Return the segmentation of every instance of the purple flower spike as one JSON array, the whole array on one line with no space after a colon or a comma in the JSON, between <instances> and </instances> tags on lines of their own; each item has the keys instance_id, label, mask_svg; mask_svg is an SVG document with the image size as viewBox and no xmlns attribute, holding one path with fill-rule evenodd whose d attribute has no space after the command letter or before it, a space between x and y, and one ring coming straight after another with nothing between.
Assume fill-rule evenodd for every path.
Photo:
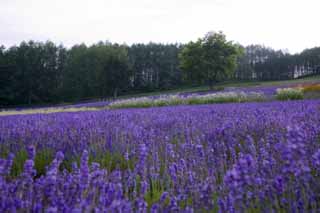
<instances>
[{"instance_id":1,"label":"purple flower spike","mask_svg":"<svg viewBox=\"0 0 320 213\"><path fill-rule=\"evenodd\" d=\"M30 145L28 146L27 147L28 159L30 159L34 160L35 159L36 151L35 146L34 145Z\"/></svg>"}]
</instances>

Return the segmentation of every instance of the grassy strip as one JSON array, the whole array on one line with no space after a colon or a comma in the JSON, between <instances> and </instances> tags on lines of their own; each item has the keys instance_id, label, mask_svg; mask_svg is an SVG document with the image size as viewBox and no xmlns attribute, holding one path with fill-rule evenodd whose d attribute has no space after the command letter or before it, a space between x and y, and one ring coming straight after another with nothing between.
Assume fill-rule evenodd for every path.
<instances>
[{"instance_id":1,"label":"grassy strip","mask_svg":"<svg viewBox=\"0 0 320 213\"><path fill-rule=\"evenodd\" d=\"M63 108L61 107L57 108L51 107L53 108L38 109L34 109L18 110L20 111L14 110L0 111L0 116L16 115L35 114L45 114L61 112L71 112L88 111L92 111L101 110L101 108L95 107L87 107L69 108Z\"/></svg>"},{"instance_id":2,"label":"grassy strip","mask_svg":"<svg viewBox=\"0 0 320 213\"><path fill-rule=\"evenodd\" d=\"M222 92L218 93L203 95L194 95L186 97L182 97L177 95L165 96L155 99L150 98L146 97L140 98L136 98L116 101L110 104L109 107L110 109L133 108L140 108L157 107L164 106L183 105L204 104L223 103L246 102L251 102L264 101L265 99L264 95L260 93L254 93L256 92L249 93L239 92L241 93L233 92Z\"/></svg>"}]
</instances>

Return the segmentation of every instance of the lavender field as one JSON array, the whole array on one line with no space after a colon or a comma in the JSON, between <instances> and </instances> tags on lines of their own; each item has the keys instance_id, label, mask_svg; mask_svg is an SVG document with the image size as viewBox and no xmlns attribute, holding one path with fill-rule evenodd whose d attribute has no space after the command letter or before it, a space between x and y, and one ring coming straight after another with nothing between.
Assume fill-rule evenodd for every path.
<instances>
[{"instance_id":1,"label":"lavender field","mask_svg":"<svg viewBox=\"0 0 320 213\"><path fill-rule=\"evenodd\" d=\"M282 102L228 104L189 106L178 106L142 109L104 110L98 111L2 116L0 120L0 200L0 212L208 212L320 212L320 100L305 100Z\"/></svg>"}]
</instances>

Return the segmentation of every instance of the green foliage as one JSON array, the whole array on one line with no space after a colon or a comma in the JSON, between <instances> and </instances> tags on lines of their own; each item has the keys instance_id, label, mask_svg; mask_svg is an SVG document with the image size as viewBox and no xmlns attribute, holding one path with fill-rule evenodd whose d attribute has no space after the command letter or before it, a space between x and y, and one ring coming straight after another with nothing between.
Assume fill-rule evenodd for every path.
<instances>
[{"instance_id":1,"label":"green foliage","mask_svg":"<svg viewBox=\"0 0 320 213\"><path fill-rule=\"evenodd\" d=\"M59 169L62 171L65 169L70 172L72 171L72 164L75 163L78 165L76 166L80 166L80 155L75 155L77 156L70 157L66 159L64 159L60 165Z\"/></svg>"},{"instance_id":2,"label":"green foliage","mask_svg":"<svg viewBox=\"0 0 320 213\"><path fill-rule=\"evenodd\" d=\"M93 162L99 163L101 168L103 168L111 172L116 169L125 170L129 168L133 171L135 164L135 159L132 159L126 160L122 154L117 152L112 152L106 151L108 152L98 152L94 154L91 153L89 156L89 165ZM60 167L61 170L65 169L69 171L71 171L72 165L72 163L76 162L79 167L80 163L81 155L79 154L63 161Z\"/></svg>"},{"instance_id":3,"label":"green foliage","mask_svg":"<svg viewBox=\"0 0 320 213\"><path fill-rule=\"evenodd\" d=\"M228 93L219 93L206 95L197 97L198 96L192 96L194 97L187 98L186 103L191 105L194 104L206 104L223 103L252 102L252 101L257 102L265 100L265 98L262 94L258 93L252 93L248 94L244 93L226 92Z\"/></svg>"},{"instance_id":4,"label":"green foliage","mask_svg":"<svg viewBox=\"0 0 320 213\"><path fill-rule=\"evenodd\" d=\"M35 160L35 168L37 172L37 176L41 176L41 175L45 174L46 168L52 161L54 158L53 152L50 150L41 150L36 153ZM23 150L21 150L15 154L15 156L11 170L11 176L16 177L20 175L23 171L25 161L28 159L28 155L26 151L26 150L21 149Z\"/></svg>"},{"instance_id":5,"label":"green foliage","mask_svg":"<svg viewBox=\"0 0 320 213\"><path fill-rule=\"evenodd\" d=\"M48 150L42 150L36 153L35 160L35 168L37 172L37 176L39 176L44 175L46 171L46 167L51 163L54 158L54 154L51 150L47 149Z\"/></svg>"},{"instance_id":6,"label":"green foliage","mask_svg":"<svg viewBox=\"0 0 320 213\"><path fill-rule=\"evenodd\" d=\"M128 49L132 79L132 85L135 90L146 91L150 91L156 89L167 89L175 87L181 83L181 73L179 67L178 54L181 48L181 45L175 44L162 44L150 43L148 44L134 44Z\"/></svg>"},{"instance_id":7,"label":"green foliage","mask_svg":"<svg viewBox=\"0 0 320 213\"><path fill-rule=\"evenodd\" d=\"M151 189L149 190L148 190L144 198L150 208L154 203L155 203L159 201L161 196L164 191L162 185L159 181L150 181L151 183L149 188Z\"/></svg>"},{"instance_id":8,"label":"green foliage","mask_svg":"<svg viewBox=\"0 0 320 213\"><path fill-rule=\"evenodd\" d=\"M136 91L150 91L156 89L168 89L181 85L181 73L178 64L178 54L181 45L175 44L135 44L131 46L121 45L115 43L105 42L99 42L90 46L86 46L85 44L75 45L68 50L61 45L58 46L51 42L31 42L22 42L19 46L15 46L8 49L0 46L0 106L18 104L40 104L53 102L76 101L97 98L116 97L121 94Z\"/></svg>"},{"instance_id":9,"label":"green foliage","mask_svg":"<svg viewBox=\"0 0 320 213\"><path fill-rule=\"evenodd\" d=\"M64 84L65 95L67 99L75 100L86 97L93 97L98 96L102 97L111 96L117 96L119 92L128 87L130 74L127 47L107 42L100 42L89 47L83 45L73 46L69 53L67 70Z\"/></svg>"},{"instance_id":10,"label":"green foliage","mask_svg":"<svg viewBox=\"0 0 320 213\"><path fill-rule=\"evenodd\" d=\"M302 89L298 88L284 88L282 89L277 89L276 98L279 100L299 100L304 98L304 95Z\"/></svg>"},{"instance_id":11,"label":"green foliage","mask_svg":"<svg viewBox=\"0 0 320 213\"><path fill-rule=\"evenodd\" d=\"M271 48L260 45L250 45L243 48L245 53L238 59L238 66L235 73L235 78L241 80L281 80L293 78L292 72L294 69L294 58L292 57L284 51L280 50L275 50Z\"/></svg>"},{"instance_id":12,"label":"green foliage","mask_svg":"<svg viewBox=\"0 0 320 213\"><path fill-rule=\"evenodd\" d=\"M104 152L106 153L101 153L94 155L96 156L90 155L89 162L95 162L99 163L101 167L107 169L108 171L112 171L116 169L125 170L129 168L133 171L135 163L133 159L129 159L128 162L121 153L115 152Z\"/></svg>"},{"instance_id":13,"label":"green foliage","mask_svg":"<svg viewBox=\"0 0 320 213\"><path fill-rule=\"evenodd\" d=\"M61 77L64 65L63 58L65 57L66 51L62 46L57 46L53 43L49 41L45 43L30 41L28 42L22 42L19 46L15 46L5 51L5 61L4 63L5 71L10 73L8 80L11 82L11 94L10 101L14 102L31 104L35 102L41 103L42 102L49 102L56 101L60 98L57 93L61 86Z\"/></svg>"},{"instance_id":14,"label":"green foliage","mask_svg":"<svg viewBox=\"0 0 320 213\"><path fill-rule=\"evenodd\" d=\"M201 47L201 42L202 42L199 38L198 41L194 42L190 42L184 46L179 55L180 62L180 66L183 72L183 80L191 83L196 83L200 84L204 83L204 80L206 76L204 72L203 65L202 57L203 51Z\"/></svg>"},{"instance_id":15,"label":"green foliage","mask_svg":"<svg viewBox=\"0 0 320 213\"><path fill-rule=\"evenodd\" d=\"M234 44L230 41L227 41L225 35L221 32L217 33L209 32L204 38L200 39L196 42L191 42L186 45L182 50L180 54L180 65L185 74L185 78L191 82L202 83L207 83L211 87L213 87L213 84L231 77L236 67L237 61L237 57L243 53L242 48L238 45Z\"/></svg>"},{"instance_id":16,"label":"green foliage","mask_svg":"<svg viewBox=\"0 0 320 213\"><path fill-rule=\"evenodd\" d=\"M8 156L9 152L7 147L2 145L0 145L0 158L6 158Z\"/></svg>"},{"instance_id":17,"label":"green foliage","mask_svg":"<svg viewBox=\"0 0 320 213\"><path fill-rule=\"evenodd\" d=\"M24 168L24 164L28 157L26 150L21 149L20 151L15 154L15 156L12 167L11 172L11 176L16 177L20 175L23 172Z\"/></svg>"}]
</instances>

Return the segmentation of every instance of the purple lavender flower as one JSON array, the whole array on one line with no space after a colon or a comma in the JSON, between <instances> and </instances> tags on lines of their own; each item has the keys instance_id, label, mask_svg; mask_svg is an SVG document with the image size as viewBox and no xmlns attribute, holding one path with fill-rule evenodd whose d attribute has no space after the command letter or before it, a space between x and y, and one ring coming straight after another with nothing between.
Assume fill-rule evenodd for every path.
<instances>
[{"instance_id":1,"label":"purple lavender flower","mask_svg":"<svg viewBox=\"0 0 320 213\"><path fill-rule=\"evenodd\" d=\"M23 173L24 175L32 177L35 176L36 172L34 168L34 161L32 160L27 160L24 165L24 173Z\"/></svg>"},{"instance_id":2,"label":"purple lavender flower","mask_svg":"<svg viewBox=\"0 0 320 213\"><path fill-rule=\"evenodd\" d=\"M319 171L320 169L320 149L318 150L312 155L313 164Z\"/></svg>"},{"instance_id":3,"label":"purple lavender flower","mask_svg":"<svg viewBox=\"0 0 320 213\"><path fill-rule=\"evenodd\" d=\"M77 113L63 113L11 116L4 116L0 118L1 154L12 153L17 154L17 160L12 155L0 160L0 212L173 212L214 211L223 212L241 212L252 211L265 212L280 211L297 212L318 211L320 196L320 146L319 142L320 128L319 100L305 101L186 106L141 109L92 111ZM54 160L50 162L44 174L35 175L35 167L40 168L48 159L41 159L44 150L57 153ZM100 162L89 164L89 153L90 149L90 154ZM24 161L25 156L20 154L23 149L27 149L28 159ZM98 158L111 152L111 157ZM41 153L37 159L34 147L37 147L37 154ZM80 162L72 161L79 158Z\"/></svg>"},{"instance_id":4,"label":"purple lavender flower","mask_svg":"<svg viewBox=\"0 0 320 213\"><path fill-rule=\"evenodd\" d=\"M27 147L28 159L32 159L33 161L35 159L36 151L35 146L31 145L30 145L28 146Z\"/></svg>"}]
</instances>

